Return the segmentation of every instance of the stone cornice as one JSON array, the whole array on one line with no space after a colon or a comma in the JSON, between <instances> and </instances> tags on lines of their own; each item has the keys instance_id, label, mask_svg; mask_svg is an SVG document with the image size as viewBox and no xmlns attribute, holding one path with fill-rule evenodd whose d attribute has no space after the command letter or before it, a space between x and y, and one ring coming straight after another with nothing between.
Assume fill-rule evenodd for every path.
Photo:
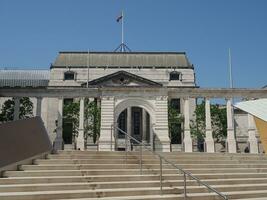
<instances>
[{"instance_id":1,"label":"stone cornice","mask_svg":"<svg viewBox=\"0 0 267 200\"><path fill-rule=\"evenodd\" d=\"M0 88L0 97L64 97L68 98L83 97L97 97L104 96L127 97L139 97L162 96L169 96L169 98L186 98L190 97L194 98L198 97L215 98L231 98L235 97L244 98L267 98L267 89L236 88L231 89L223 88L171 88L163 87L159 88L143 87L126 87L97 88L93 88L61 87L50 87L46 88Z\"/></svg>"}]
</instances>

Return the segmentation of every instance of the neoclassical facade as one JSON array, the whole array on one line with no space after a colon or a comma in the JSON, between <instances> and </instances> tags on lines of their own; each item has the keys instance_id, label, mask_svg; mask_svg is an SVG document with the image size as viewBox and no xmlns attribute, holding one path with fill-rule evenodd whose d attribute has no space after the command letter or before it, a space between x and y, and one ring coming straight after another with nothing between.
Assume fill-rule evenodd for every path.
<instances>
[{"instance_id":1,"label":"neoclassical facade","mask_svg":"<svg viewBox=\"0 0 267 200\"><path fill-rule=\"evenodd\" d=\"M26 81L18 83L7 80L7 76L2 79L0 96L3 100L10 97L15 97L14 120L18 119L18 110L19 98L25 96L33 98L35 107L34 112L42 118L52 141L55 149L62 149L64 144L71 144L75 141L76 149L85 150L88 143L84 141L84 110L85 98L95 101L101 106L101 119L100 136L97 143L97 147L99 151L124 150L133 144L129 144L121 130L126 132L134 138L150 146L157 151L171 151L171 145L168 127L168 103L173 101L177 110L184 118L182 131L180 135L181 151L191 152L194 150L193 141L190 131L190 122L193 118L197 98L205 99L206 126L205 151L214 153L216 149L212 133L210 110L210 99L215 98L222 98L226 100L227 116L227 151L233 153L238 151L234 122L232 102L232 97L251 98L258 98L267 97L266 89L251 90L247 89L201 89L196 86L194 67L189 61L184 52L60 52L55 60L51 65L49 75L43 76L33 76L29 78L38 80L42 78L49 81L45 82L31 81L23 85ZM80 101L79 122L79 133L76 139L70 132L71 128L63 122L63 106L69 101ZM258 153L258 139L253 119L248 115L247 120L248 128L241 133L246 132L246 142L250 147L250 153ZM6 73L1 70L0 74ZM24 88L29 86L33 88Z\"/></svg>"},{"instance_id":2,"label":"neoclassical facade","mask_svg":"<svg viewBox=\"0 0 267 200\"><path fill-rule=\"evenodd\" d=\"M170 151L170 143L168 127L168 115L167 111L168 105L168 94L158 94L153 92L145 98L140 89L140 93L133 97L127 92L127 88L156 88L183 87L196 87L195 81L194 68L188 59L185 53L175 52L60 52L55 61L51 66L49 87L77 87L100 88L124 88L119 97L114 97L114 94L105 94L97 100L101 103L101 123L99 143L99 150L105 150L110 149L110 126L114 124L125 131L138 140L149 144L153 142L153 148L164 151ZM117 140L113 146L118 149L125 149L124 135L118 134ZM193 109L195 105L194 99L190 99L190 105ZM49 105L57 104L54 101L50 100ZM52 114L47 118L51 119L56 116ZM157 134L153 134L153 129L158 130ZM179 98L179 104L182 103ZM82 99L81 103L84 103Z\"/></svg>"}]
</instances>

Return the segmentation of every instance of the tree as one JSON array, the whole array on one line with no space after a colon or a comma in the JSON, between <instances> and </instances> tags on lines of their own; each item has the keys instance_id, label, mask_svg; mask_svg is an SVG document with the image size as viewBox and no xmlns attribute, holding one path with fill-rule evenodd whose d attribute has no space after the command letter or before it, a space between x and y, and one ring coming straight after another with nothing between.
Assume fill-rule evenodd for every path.
<instances>
[{"instance_id":1,"label":"tree","mask_svg":"<svg viewBox=\"0 0 267 200\"><path fill-rule=\"evenodd\" d=\"M6 100L2 106L0 116L0 122L5 122L12 121L14 117L14 115L15 99L14 98ZM29 97L22 97L21 99L20 97L19 115L19 119L23 119L33 117L33 103L31 102Z\"/></svg>"},{"instance_id":2,"label":"tree","mask_svg":"<svg viewBox=\"0 0 267 200\"><path fill-rule=\"evenodd\" d=\"M220 104L210 105L211 112L211 121L213 137L214 138L216 143L221 143L224 147L225 145L225 140L227 133L227 121L226 108L219 105ZM204 141L205 135L205 101L202 101L202 103L197 105L194 113L195 119L196 120L191 120L190 129L191 127L191 134L200 141Z\"/></svg>"},{"instance_id":3,"label":"tree","mask_svg":"<svg viewBox=\"0 0 267 200\"><path fill-rule=\"evenodd\" d=\"M85 136L86 138L91 137L93 138L93 141L95 144L100 135L100 131L101 115L101 110L97 103L96 99L93 101L89 101L89 99L86 99L85 104L85 117L86 121L85 126Z\"/></svg>"},{"instance_id":4,"label":"tree","mask_svg":"<svg viewBox=\"0 0 267 200\"><path fill-rule=\"evenodd\" d=\"M69 103L65 103L63 107L63 117L64 123L72 123L72 134L75 138L76 137L78 136L79 120L79 102L67 102Z\"/></svg>"},{"instance_id":5,"label":"tree","mask_svg":"<svg viewBox=\"0 0 267 200\"><path fill-rule=\"evenodd\" d=\"M181 126L182 121L183 123L183 118L181 114L178 111L178 110L173 107L169 101L168 104L168 120L169 136L172 144L174 144L178 142L180 137L181 140L181 131L182 133Z\"/></svg>"},{"instance_id":6,"label":"tree","mask_svg":"<svg viewBox=\"0 0 267 200\"><path fill-rule=\"evenodd\" d=\"M100 109L97 105L97 101L91 101L90 102L88 98L86 98L84 104L85 102L84 119L84 136L86 140L89 136L93 138L93 142L95 143L99 137L100 133ZM69 102L64 104L63 111L63 117L64 123L72 123L72 134L73 138L77 137L79 132L79 109L80 105L79 102Z\"/></svg>"}]
</instances>

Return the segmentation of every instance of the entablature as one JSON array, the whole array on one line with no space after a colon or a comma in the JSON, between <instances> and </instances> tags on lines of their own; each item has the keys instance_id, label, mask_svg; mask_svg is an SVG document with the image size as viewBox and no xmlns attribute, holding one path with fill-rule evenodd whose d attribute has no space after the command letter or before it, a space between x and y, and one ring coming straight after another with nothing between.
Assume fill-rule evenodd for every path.
<instances>
[{"instance_id":1,"label":"entablature","mask_svg":"<svg viewBox=\"0 0 267 200\"><path fill-rule=\"evenodd\" d=\"M48 87L46 88L0 88L0 97L48 97L52 98L61 97L67 98L88 97L115 96L113 97L136 97L167 96L170 98L224 98L226 99L231 98L267 98L267 89L235 88L231 89L223 88L172 88L162 87L158 88L144 87L133 87L127 88L123 87L105 88L91 88L69 87Z\"/></svg>"}]
</instances>

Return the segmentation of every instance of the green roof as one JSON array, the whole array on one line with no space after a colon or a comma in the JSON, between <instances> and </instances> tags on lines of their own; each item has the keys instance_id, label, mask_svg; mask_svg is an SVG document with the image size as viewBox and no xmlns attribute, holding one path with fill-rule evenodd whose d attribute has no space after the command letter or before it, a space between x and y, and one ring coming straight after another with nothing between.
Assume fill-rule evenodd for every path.
<instances>
[{"instance_id":1,"label":"green roof","mask_svg":"<svg viewBox=\"0 0 267 200\"><path fill-rule=\"evenodd\" d=\"M191 68L193 67L189 60L184 52L93 52L87 53L89 52L59 52L59 54L54 62L51 67L88 67L86 66L95 67L176 67Z\"/></svg>"}]
</instances>

